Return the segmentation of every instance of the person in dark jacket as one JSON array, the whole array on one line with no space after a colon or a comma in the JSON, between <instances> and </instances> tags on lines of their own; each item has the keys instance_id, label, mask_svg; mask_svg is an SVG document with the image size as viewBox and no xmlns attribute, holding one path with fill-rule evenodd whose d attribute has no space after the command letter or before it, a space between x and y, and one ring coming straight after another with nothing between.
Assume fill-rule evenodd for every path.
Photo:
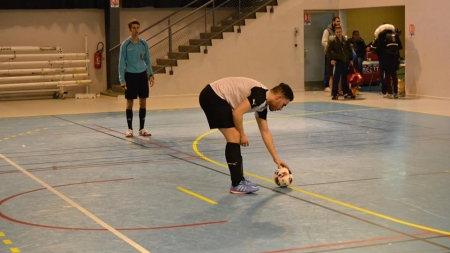
<instances>
[{"instance_id":1,"label":"person in dark jacket","mask_svg":"<svg viewBox=\"0 0 450 253\"><path fill-rule=\"evenodd\" d=\"M362 68L362 64L364 57L366 53L366 46L365 42L360 36L359 31L355 30L352 34L352 38L350 40L350 44L351 42L354 46L354 51L356 52L357 58L357 62L354 62L355 65L357 70L358 70L361 74L363 70Z\"/></svg>"},{"instance_id":2,"label":"person in dark jacket","mask_svg":"<svg viewBox=\"0 0 450 253\"><path fill-rule=\"evenodd\" d=\"M333 67L333 78L332 99L334 100L338 99L338 88L339 82L341 79L342 89L344 94L344 98L355 98L347 84L347 77L349 65L353 65L352 56L352 50L350 46L350 43L347 38L343 36L342 32L342 28L339 26L335 28L335 36L330 36L326 50L326 57Z\"/></svg>"},{"instance_id":3,"label":"person in dark jacket","mask_svg":"<svg viewBox=\"0 0 450 253\"><path fill-rule=\"evenodd\" d=\"M377 28L375 35L377 39L376 51L379 58L380 66L382 66L385 73L386 98L398 98L398 82L397 73L396 73L399 68L400 62L400 57L399 50L403 49L403 47L399 37L396 33L393 25L388 24L384 24Z\"/></svg>"}]
</instances>

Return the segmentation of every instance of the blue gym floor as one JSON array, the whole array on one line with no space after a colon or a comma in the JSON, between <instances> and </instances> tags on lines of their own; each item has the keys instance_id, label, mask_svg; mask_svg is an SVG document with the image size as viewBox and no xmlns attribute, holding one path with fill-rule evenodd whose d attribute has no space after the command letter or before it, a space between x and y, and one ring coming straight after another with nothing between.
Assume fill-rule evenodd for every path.
<instances>
[{"instance_id":1,"label":"blue gym floor","mask_svg":"<svg viewBox=\"0 0 450 253\"><path fill-rule=\"evenodd\" d=\"M0 118L0 241L0 252L61 253L107 253L150 252L154 253L245 252L254 253L283 252L398 253L450 253L450 117L334 102L292 102L281 112L269 112L269 122L279 157L289 165L295 177L291 188L279 188L273 183L272 175L276 168L261 139L253 114L246 114L244 126L251 146L243 148L244 168L249 179L258 183L261 189L255 194L235 195L228 193L230 181L224 155L225 140L219 131L209 129L203 112L198 108L148 111L146 127L154 136L125 138L126 123L124 112L5 118ZM135 111L134 119L135 135L137 135L138 117Z\"/></svg>"}]
</instances>

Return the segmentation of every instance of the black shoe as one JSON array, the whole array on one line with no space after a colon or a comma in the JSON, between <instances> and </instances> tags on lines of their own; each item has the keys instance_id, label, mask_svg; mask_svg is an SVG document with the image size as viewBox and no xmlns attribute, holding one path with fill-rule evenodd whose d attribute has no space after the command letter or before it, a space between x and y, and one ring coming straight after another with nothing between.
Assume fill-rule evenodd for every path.
<instances>
[{"instance_id":1,"label":"black shoe","mask_svg":"<svg viewBox=\"0 0 450 253\"><path fill-rule=\"evenodd\" d=\"M338 98L338 96L334 96L333 94L332 99L333 100L337 100Z\"/></svg>"},{"instance_id":2,"label":"black shoe","mask_svg":"<svg viewBox=\"0 0 450 253\"><path fill-rule=\"evenodd\" d=\"M344 94L344 98L348 98L355 99L356 98L353 94L349 95L350 94Z\"/></svg>"}]
</instances>

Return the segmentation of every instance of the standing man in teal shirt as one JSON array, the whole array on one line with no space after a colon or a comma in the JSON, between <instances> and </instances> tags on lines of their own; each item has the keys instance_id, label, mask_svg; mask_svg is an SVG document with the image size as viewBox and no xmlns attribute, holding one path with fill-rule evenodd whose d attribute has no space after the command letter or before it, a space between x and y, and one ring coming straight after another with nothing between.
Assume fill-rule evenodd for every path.
<instances>
[{"instance_id":1,"label":"standing man in teal shirt","mask_svg":"<svg viewBox=\"0 0 450 253\"><path fill-rule=\"evenodd\" d=\"M149 85L151 88L154 84L154 78L150 58L149 47L146 41L138 37L140 25L139 21L133 18L128 24L131 36L122 43L120 48L119 65L119 79L121 86L125 91L126 105L126 114L128 129L125 134L126 137L133 137L133 128L132 126L133 114L132 110L134 101L138 96L140 104L139 114L140 125L139 130L139 135L144 136L152 136L144 127L146 114L146 100L149 96Z\"/></svg>"}]
</instances>

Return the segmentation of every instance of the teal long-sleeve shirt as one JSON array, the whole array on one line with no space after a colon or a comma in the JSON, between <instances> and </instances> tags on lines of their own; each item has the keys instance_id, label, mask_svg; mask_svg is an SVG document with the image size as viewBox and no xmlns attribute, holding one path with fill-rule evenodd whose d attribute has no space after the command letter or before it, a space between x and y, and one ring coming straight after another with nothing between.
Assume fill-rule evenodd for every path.
<instances>
[{"instance_id":1,"label":"teal long-sleeve shirt","mask_svg":"<svg viewBox=\"0 0 450 253\"><path fill-rule=\"evenodd\" d=\"M125 83L125 72L134 73L141 73L147 70L148 76L154 75L151 66L150 56L148 44L145 40L139 38L138 43L133 43L129 37L121 44L120 50L119 61L119 79L120 83Z\"/></svg>"}]
</instances>

